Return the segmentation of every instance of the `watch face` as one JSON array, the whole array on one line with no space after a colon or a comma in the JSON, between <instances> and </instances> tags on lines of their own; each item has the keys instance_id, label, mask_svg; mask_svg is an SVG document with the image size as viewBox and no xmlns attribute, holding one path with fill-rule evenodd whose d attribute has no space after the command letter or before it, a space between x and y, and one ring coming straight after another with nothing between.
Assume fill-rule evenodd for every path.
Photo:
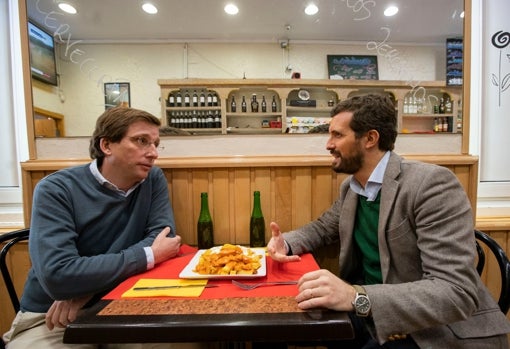
<instances>
[{"instance_id":1,"label":"watch face","mask_svg":"<svg viewBox=\"0 0 510 349\"><path fill-rule=\"evenodd\" d=\"M371 306L370 301L367 296L361 295L360 295L356 298L355 303L355 307L357 312L361 314L368 314L370 311Z\"/></svg>"}]
</instances>

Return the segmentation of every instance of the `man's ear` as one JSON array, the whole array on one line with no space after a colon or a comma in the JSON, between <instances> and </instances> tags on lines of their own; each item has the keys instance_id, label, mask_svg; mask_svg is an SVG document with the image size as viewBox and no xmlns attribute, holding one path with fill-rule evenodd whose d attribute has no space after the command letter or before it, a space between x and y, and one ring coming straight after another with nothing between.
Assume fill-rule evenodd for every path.
<instances>
[{"instance_id":1,"label":"man's ear","mask_svg":"<svg viewBox=\"0 0 510 349\"><path fill-rule=\"evenodd\" d=\"M101 138L100 141L100 147L102 151L105 155L109 155L111 154L110 143L111 145L110 141L105 138Z\"/></svg>"},{"instance_id":2,"label":"man's ear","mask_svg":"<svg viewBox=\"0 0 510 349\"><path fill-rule=\"evenodd\" d=\"M379 134L377 130L369 130L366 135L367 143L366 141L366 146L367 148L378 147L379 138Z\"/></svg>"}]
</instances>

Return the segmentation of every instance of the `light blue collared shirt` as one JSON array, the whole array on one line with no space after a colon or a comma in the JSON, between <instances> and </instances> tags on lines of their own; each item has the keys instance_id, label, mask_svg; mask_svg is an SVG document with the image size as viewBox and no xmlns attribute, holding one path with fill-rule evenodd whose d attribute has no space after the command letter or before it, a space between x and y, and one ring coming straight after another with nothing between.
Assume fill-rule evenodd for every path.
<instances>
[{"instance_id":1,"label":"light blue collared shirt","mask_svg":"<svg viewBox=\"0 0 510 349\"><path fill-rule=\"evenodd\" d=\"M125 197L129 196L129 194L133 192L145 179L137 183L132 187L126 191L121 190L115 185L106 179L101 173L98 168L97 163L97 159L94 159L91 163L89 167L92 174L101 185L114 191ZM154 268L155 263L154 254L151 247L146 246L144 249L146 255L147 261L147 270Z\"/></svg>"},{"instance_id":2,"label":"light blue collared shirt","mask_svg":"<svg viewBox=\"0 0 510 349\"><path fill-rule=\"evenodd\" d=\"M368 180L365 188L363 188L355 178L351 177L350 183L350 187L354 192L367 198L367 201L375 201L380 190L382 186L384 174L386 170L390 155L390 151L387 151L381 159L371 174Z\"/></svg>"}]
</instances>

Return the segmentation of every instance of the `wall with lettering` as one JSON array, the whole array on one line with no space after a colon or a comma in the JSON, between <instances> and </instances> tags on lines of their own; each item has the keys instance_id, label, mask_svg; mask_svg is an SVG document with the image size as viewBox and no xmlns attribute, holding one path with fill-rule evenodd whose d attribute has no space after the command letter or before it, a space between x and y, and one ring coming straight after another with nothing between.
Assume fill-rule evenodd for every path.
<instances>
[{"instance_id":1,"label":"wall with lettering","mask_svg":"<svg viewBox=\"0 0 510 349\"><path fill-rule=\"evenodd\" d=\"M66 136L90 136L96 119L104 110L103 83L108 82L130 82L131 106L149 111L156 115L160 115L161 111L159 99L160 93L157 79L205 78L241 79L245 78L290 79L292 72L301 72L302 79L328 79L327 55L345 54L350 55L378 55L379 79L408 81L411 87L422 81L445 80L445 71L444 67L445 55L444 45L422 47L418 46L391 46L391 55L387 55L390 51L382 44L387 32L381 31L380 40L365 44L354 45L312 44L291 44L288 50L288 57L282 57L282 50L278 44L215 44L195 43L185 46L180 44L77 44L72 48L80 51L80 55L71 56L64 47L59 47L59 69L61 85L60 89L34 81L34 105L38 107L65 115ZM293 71L286 71L287 63L293 67Z\"/></svg>"}]
</instances>

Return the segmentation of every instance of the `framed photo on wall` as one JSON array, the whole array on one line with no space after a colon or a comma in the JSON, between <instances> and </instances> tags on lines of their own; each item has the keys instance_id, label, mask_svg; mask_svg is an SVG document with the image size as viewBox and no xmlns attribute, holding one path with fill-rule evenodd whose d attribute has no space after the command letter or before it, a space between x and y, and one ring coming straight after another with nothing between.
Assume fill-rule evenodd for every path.
<instances>
[{"instance_id":1,"label":"framed photo on wall","mask_svg":"<svg viewBox=\"0 0 510 349\"><path fill-rule=\"evenodd\" d=\"M377 56L373 55L327 55L328 71L329 79L336 80L350 79L355 80L378 80L378 69Z\"/></svg>"},{"instance_id":2,"label":"framed photo on wall","mask_svg":"<svg viewBox=\"0 0 510 349\"><path fill-rule=\"evenodd\" d=\"M122 83L104 83L105 108L106 109L119 106L127 107L131 107L130 100L130 84L124 82Z\"/></svg>"}]
</instances>

